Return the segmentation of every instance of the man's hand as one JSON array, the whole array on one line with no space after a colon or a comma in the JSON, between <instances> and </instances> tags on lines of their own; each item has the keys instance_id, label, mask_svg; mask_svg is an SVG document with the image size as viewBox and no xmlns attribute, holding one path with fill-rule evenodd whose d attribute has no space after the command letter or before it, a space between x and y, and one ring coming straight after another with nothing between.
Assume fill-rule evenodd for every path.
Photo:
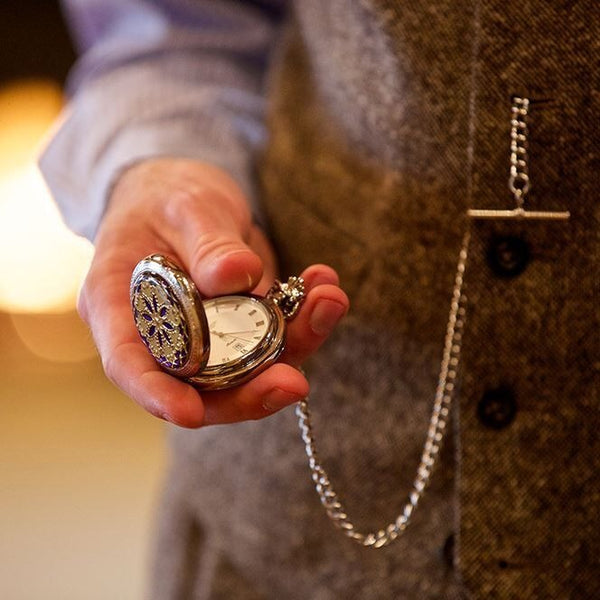
<instances>
[{"instance_id":1,"label":"man's hand","mask_svg":"<svg viewBox=\"0 0 600 600\"><path fill-rule=\"evenodd\" d=\"M275 260L268 241L252 221L246 201L236 184L222 170L196 161L166 158L149 160L132 167L121 176L114 189L96 241L95 256L79 298L79 312L91 329L108 377L129 396L152 414L181 426L189 427L262 418L304 397L308 391L308 383L296 368L320 346L348 308L348 298L339 287L336 272L324 265L311 265L301 274L306 283L306 299L296 318L289 324L286 349L279 362L246 384L230 390L200 393L190 385L167 374L159 368L140 340L133 321L129 298L129 282L134 267L141 258L153 253L168 255L190 273L202 296L209 297L251 290L263 295L275 279Z\"/></svg>"}]
</instances>

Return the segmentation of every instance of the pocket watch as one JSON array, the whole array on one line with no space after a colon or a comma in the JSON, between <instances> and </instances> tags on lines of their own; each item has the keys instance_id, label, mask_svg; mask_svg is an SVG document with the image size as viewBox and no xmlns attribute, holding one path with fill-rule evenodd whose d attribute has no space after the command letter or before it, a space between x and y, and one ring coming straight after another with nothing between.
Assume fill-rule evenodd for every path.
<instances>
[{"instance_id":1,"label":"pocket watch","mask_svg":"<svg viewBox=\"0 0 600 600\"><path fill-rule=\"evenodd\" d=\"M154 253L140 261L133 271L130 288L130 296L135 325L143 342L150 353L164 371L184 379L201 390L214 390L230 388L249 380L275 362L285 347L286 320L294 318L304 298L304 281L299 277L290 277L286 283L276 281L265 298L249 294L229 295L203 300L191 278L168 258Z\"/></svg>"}]
</instances>

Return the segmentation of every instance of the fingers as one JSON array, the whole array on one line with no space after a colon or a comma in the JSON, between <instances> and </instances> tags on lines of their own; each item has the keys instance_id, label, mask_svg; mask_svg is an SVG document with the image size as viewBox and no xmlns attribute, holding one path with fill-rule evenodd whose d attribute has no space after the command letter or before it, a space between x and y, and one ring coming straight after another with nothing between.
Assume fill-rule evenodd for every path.
<instances>
[{"instance_id":1,"label":"fingers","mask_svg":"<svg viewBox=\"0 0 600 600\"><path fill-rule=\"evenodd\" d=\"M205 405L205 413L204 424L209 425L230 423L264 418L285 407L301 400L308 395L308 383L302 374L294 368L288 365L277 363L250 381L238 387L227 390L206 393L202 395Z\"/></svg>"},{"instance_id":2,"label":"fingers","mask_svg":"<svg viewBox=\"0 0 600 600\"><path fill-rule=\"evenodd\" d=\"M308 385L302 374L289 365L276 364L248 383L233 389L201 394L190 385L162 371L141 342L132 320L127 290L124 294L120 274L114 270L114 261L104 261L97 265L86 281L80 304L82 314L91 325L106 373L110 380L147 411L155 416L183 427L194 428L211 424L221 424L263 418L305 397L308 392ZM112 327L117 322L120 327Z\"/></svg>"},{"instance_id":3,"label":"fingers","mask_svg":"<svg viewBox=\"0 0 600 600\"><path fill-rule=\"evenodd\" d=\"M81 311L93 330L96 343L102 358L104 369L109 379L148 412L155 416L183 427L194 428L211 424L229 423L266 417L280 409L303 398L308 392L308 385L304 377L296 369L284 364L275 365L248 383L233 389L201 394L189 384L162 371L142 343L134 326L127 294L119 282L119 275L113 271L103 272L108 266L107 262L99 264L86 281L80 302ZM96 287L100 280L104 285ZM95 293L88 292L95 287ZM112 327L117 322L120 327Z\"/></svg>"},{"instance_id":4,"label":"fingers","mask_svg":"<svg viewBox=\"0 0 600 600\"><path fill-rule=\"evenodd\" d=\"M305 270L301 275L305 281L306 299L297 316L288 326L286 348L282 356L283 362L279 362L245 384L233 389L203 394L205 409L204 425L231 423L246 420L263 418L306 397L309 391L308 380L294 367L300 364L322 344L339 321L347 312L349 304L347 296L338 286L338 277L334 270L324 265L313 265Z\"/></svg>"},{"instance_id":5,"label":"fingers","mask_svg":"<svg viewBox=\"0 0 600 600\"><path fill-rule=\"evenodd\" d=\"M80 303L81 312L92 328L107 376L130 397L152 414L183 427L198 427L203 425L229 423L265 417L305 397L308 392L308 383L301 373L288 364L276 364L249 382L237 388L201 394L190 385L161 371L140 340L132 319L127 286L122 283L130 277L128 263L109 255L103 260L97 260L85 284ZM304 273L308 295L301 311L288 328L288 341L284 359L293 365L299 364L322 343L331 329L347 309L347 297L335 284L337 277L334 271L324 266L318 265L309 268ZM328 311L333 304L333 314Z\"/></svg>"},{"instance_id":6,"label":"fingers","mask_svg":"<svg viewBox=\"0 0 600 600\"><path fill-rule=\"evenodd\" d=\"M338 286L338 278L336 272L324 265L313 265L303 272L302 276L305 280L306 292L306 298L298 314L288 325L286 348L280 360L295 366L299 365L320 347L349 309L349 301L347 295Z\"/></svg>"}]
</instances>

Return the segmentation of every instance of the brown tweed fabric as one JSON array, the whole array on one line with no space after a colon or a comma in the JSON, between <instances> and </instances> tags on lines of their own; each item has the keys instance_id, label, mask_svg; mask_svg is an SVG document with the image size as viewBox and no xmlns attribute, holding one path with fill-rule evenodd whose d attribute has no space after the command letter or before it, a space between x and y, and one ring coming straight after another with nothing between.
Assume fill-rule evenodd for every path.
<instances>
[{"instance_id":1,"label":"brown tweed fabric","mask_svg":"<svg viewBox=\"0 0 600 600\"><path fill-rule=\"evenodd\" d=\"M404 538L380 552L357 547L330 526L313 490L292 410L262 421L199 431L173 431L174 457L163 520L182 524L160 530L154 598L308 599L595 598L600 577L600 526L597 267L598 245L598 94L593 67L598 51L598 5L593 2L478 2L438 0L427 2L302 0L273 72L271 118L272 142L260 165L265 208L286 274L313 262L328 262L338 269L352 302L351 313L337 334L309 365L316 433L322 458L353 519L362 529L377 529L395 517L410 488L425 435L439 367L456 261L469 207L512 208L507 186L511 94L553 101L531 108L531 208L572 210L569 223L475 222L466 281L469 302L461 384L453 426L432 484ZM523 241L530 253L522 273L510 277L490 268L490 250L506 239Z\"/></svg>"}]
</instances>

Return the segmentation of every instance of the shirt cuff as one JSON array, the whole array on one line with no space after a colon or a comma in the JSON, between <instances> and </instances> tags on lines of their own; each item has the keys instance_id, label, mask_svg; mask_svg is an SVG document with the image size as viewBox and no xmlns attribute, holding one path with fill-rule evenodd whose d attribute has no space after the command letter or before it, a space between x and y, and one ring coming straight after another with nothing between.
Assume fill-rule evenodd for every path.
<instances>
[{"instance_id":1,"label":"shirt cuff","mask_svg":"<svg viewBox=\"0 0 600 600\"><path fill-rule=\"evenodd\" d=\"M67 225L75 232L93 241L95 237L112 188L121 173L130 166L146 159L168 156L202 161L221 168L235 180L249 200L254 219L261 223L253 178L252 154L246 146L233 138L226 123L219 123L210 118L178 121L171 118L163 123L153 123L149 126L135 125L124 130L105 148L87 178L78 177L78 181L70 175L69 165L64 163L65 157L76 157L78 151L73 142L76 136L70 136L68 131L60 129L40 157L39 166L57 202ZM81 187L81 180L86 180L85 189ZM63 161L59 166L57 160Z\"/></svg>"}]
</instances>

